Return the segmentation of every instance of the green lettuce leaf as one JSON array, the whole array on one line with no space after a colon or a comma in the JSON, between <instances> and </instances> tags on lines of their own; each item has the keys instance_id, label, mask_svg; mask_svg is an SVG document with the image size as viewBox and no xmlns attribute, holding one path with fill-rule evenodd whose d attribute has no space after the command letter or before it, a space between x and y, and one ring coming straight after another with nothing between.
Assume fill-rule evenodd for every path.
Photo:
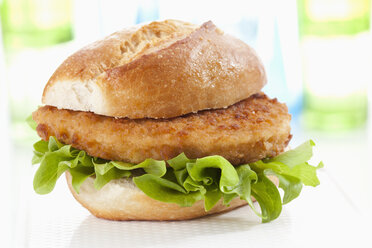
<instances>
[{"instance_id":1,"label":"green lettuce leaf","mask_svg":"<svg viewBox=\"0 0 372 248\"><path fill-rule=\"evenodd\" d=\"M224 204L227 205L236 197L240 197L240 199L245 200L256 214L261 217L261 215L256 209L253 205L253 202L251 196L251 190L252 184L253 184L257 183L258 177L256 173L252 170L248 164L244 165L242 165L236 168L239 178L239 182L238 184L231 188L227 188L223 190L224 196Z\"/></svg>"},{"instance_id":2,"label":"green lettuce leaf","mask_svg":"<svg viewBox=\"0 0 372 248\"><path fill-rule=\"evenodd\" d=\"M317 166L312 166L308 162L312 155L313 140L308 141L294 149L283 153L276 157L264 159L253 163L241 165L234 167L231 163L221 156L211 156L195 159L190 159L183 153L174 158L167 161L160 161L149 158L138 164L134 164L116 161L110 161L89 156L86 152L61 143L54 137L50 137L48 141L39 141L34 144L34 155L32 160L33 164L41 163L34 177L34 188L37 193L42 194L50 193L54 188L59 177L66 171L70 172L72 179L72 186L78 194L81 186L88 177L94 177L94 187L99 190L112 180L123 178L131 178L138 188L148 196L159 201L178 204L183 207L192 206L196 201L204 200L205 211L211 210L219 201L228 206L233 199L238 197L246 201L256 214L261 217L263 222L268 222L274 220L280 215L283 205L298 197L304 185L316 186L320 183L315 171L323 166L322 162ZM283 199L276 186L268 179L267 175L275 175L279 180L279 187L283 189L284 193ZM255 207L252 201L252 196L256 199L260 207L260 211Z\"/></svg>"},{"instance_id":3,"label":"green lettuce leaf","mask_svg":"<svg viewBox=\"0 0 372 248\"><path fill-rule=\"evenodd\" d=\"M163 176L166 172L166 165L165 161L159 161L152 159L147 159L139 164L135 165L128 163L121 162L115 161L109 161L99 160L104 162L103 163L93 162L96 175L96 179L94 185L97 190L101 189L102 187L112 180L132 176L130 171L138 169L143 169L147 173L159 177Z\"/></svg>"},{"instance_id":4,"label":"green lettuce leaf","mask_svg":"<svg viewBox=\"0 0 372 248\"><path fill-rule=\"evenodd\" d=\"M273 158L269 159L268 160L268 161L272 161L281 162L281 163L286 165L291 168L292 168L297 165L305 162L311 159L312 155L313 155L312 148L315 144L312 140L308 140L296 148L283 153Z\"/></svg>"},{"instance_id":5,"label":"green lettuce leaf","mask_svg":"<svg viewBox=\"0 0 372 248\"><path fill-rule=\"evenodd\" d=\"M74 189L78 194L80 190L80 187L87 178L91 176L95 175L95 171L93 167L81 166L80 165L72 169L69 170L72 178L72 185Z\"/></svg>"},{"instance_id":6,"label":"green lettuce leaf","mask_svg":"<svg viewBox=\"0 0 372 248\"><path fill-rule=\"evenodd\" d=\"M137 165L134 165L127 163L111 161L91 157L84 152L73 148L69 145L64 145L57 140L56 138L51 136L48 141L40 140L34 144L34 156L31 162L34 164L41 163L34 177L34 190L40 194L45 194L49 193L54 189L56 182L61 175L67 170L71 173L72 179L72 185L75 191L79 193L80 185L90 176L95 176L94 186L98 191L106 184L112 180L131 176L131 170L142 169L147 173L162 177L166 171L166 165L165 161L159 161L151 159L147 159L143 162Z\"/></svg>"},{"instance_id":7,"label":"green lettuce leaf","mask_svg":"<svg viewBox=\"0 0 372 248\"><path fill-rule=\"evenodd\" d=\"M268 179L264 173L258 174L258 179L256 183L252 184L252 196L256 199L260 206L261 210L261 214L262 222L269 222L275 219L280 215L282 208L282 204L280 195L278 190L274 184Z\"/></svg>"},{"instance_id":8,"label":"green lettuce leaf","mask_svg":"<svg viewBox=\"0 0 372 248\"><path fill-rule=\"evenodd\" d=\"M146 159L146 160L142 162L139 164L135 165L128 163L118 162L112 161L112 163L117 169L124 170L132 170L142 168L146 173L161 177L166 174L166 165L165 161L160 161L152 159Z\"/></svg>"},{"instance_id":9,"label":"green lettuce leaf","mask_svg":"<svg viewBox=\"0 0 372 248\"><path fill-rule=\"evenodd\" d=\"M287 204L288 203L292 200L298 197L302 189L302 183L300 179L299 178L288 175L282 174L281 176L280 174L276 174L279 180L279 187L283 189L284 190L283 203L283 204Z\"/></svg>"},{"instance_id":10,"label":"green lettuce leaf","mask_svg":"<svg viewBox=\"0 0 372 248\"><path fill-rule=\"evenodd\" d=\"M239 178L237 173L235 169L227 160L220 156L210 156L202 158L196 160L195 163L187 163L186 168L191 181L204 187L204 196L205 210L208 211L221 199L223 192L239 183Z\"/></svg>"},{"instance_id":11,"label":"green lettuce leaf","mask_svg":"<svg viewBox=\"0 0 372 248\"><path fill-rule=\"evenodd\" d=\"M316 170L323 167L323 163L321 162L316 166L312 166L307 161L312 157L312 149L315 144L311 139L292 150L283 153L273 158L260 160L249 165L257 172L262 173L276 175L279 180L279 187L284 190L283 204L286 204L298 197L302 189L302 185L311 186L315 187L320 183L316 174Z\"/></svg>"},{"instance_id":12,"label":"green lettuce leaf","mask_svg":"<svg viewBox=\"0 0 372 248\"><path fill-rule=\"evenodd\" d=\"M217 185L213 185L216 187L208 187L205 194L204 195L204 202L205 210L208 211L212 209L222 197L222 192L219 190Z\"/></svg>"},{"instance_id":13,"label":"green lettuce leaf","mask_svg":"<svg viewBox=\"0 0 372 248\"><path fill-rule=\"evenodd\" d=\"M37 126L37 125L36 121L33 120L32 115L31 113L31 115L27 117L26 122L33 130L36 130Z\"/></svg>"},{"instance_id":14,"label":"green lettuce leaf","mask_svg":"<svg viewBox=\"0 0 372 248\"><path fill-rule=\"evenodd\" d=\"M183 207L192 206L195 202L203 199L203 195L199 192L201 191L188 192L180 185L167 179L158 177L150 174L146 174L141 176L133 178L134 183L148 196L154 199L159 201L171 203L175 203Z\"/></svg>"}]
</instances>

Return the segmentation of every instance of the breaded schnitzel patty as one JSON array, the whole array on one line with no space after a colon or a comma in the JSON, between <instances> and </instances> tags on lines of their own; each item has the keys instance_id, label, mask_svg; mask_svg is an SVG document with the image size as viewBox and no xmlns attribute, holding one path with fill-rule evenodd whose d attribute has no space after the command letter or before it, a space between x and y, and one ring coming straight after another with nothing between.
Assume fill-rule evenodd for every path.
<instances>
[{"instance_id":1,"label":"breaded schnitzel patty","mask_svg":"<svg viewBox=\"0 0 372 248\"><path fill-rule=\"evenodd\" d=\"M290 131L290 117L286 105L278 102L277 99L269 99L264 93L258 93L225 109L208 110L169 119L139 119L117 118L98 115L94 113L59 109L49 106L41 107L33 113L33 119L38 123L37 132L42 139L47 140L51 136L55 136L60 141L66 144L70 144L75 148L86 151L89 155L105 159L135 163L139 163L148 158L163 160L172 158L183 152L190 158L197 158L212 155L221 155L235 165L257 161L263 158L276 156L284 150L291 138Z\"/></svg>"}]
</instances>

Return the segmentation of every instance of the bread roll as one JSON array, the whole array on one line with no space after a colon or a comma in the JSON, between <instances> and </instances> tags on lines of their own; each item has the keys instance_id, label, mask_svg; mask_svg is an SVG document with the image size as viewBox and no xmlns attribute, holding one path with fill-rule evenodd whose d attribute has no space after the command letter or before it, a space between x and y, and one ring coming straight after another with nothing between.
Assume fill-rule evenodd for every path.
<instances>
[{"instance_id":1,"label":"bread roll","mask_svg":"<svg viewBox=\"0 0 372 248\"><path fill-rule=\"evenodd\" d=\"M220 213L232 210L236 208L247 204L247 202L238 198L232 200L229 207L223 205L221 199L208 213L204 209L204 201L199 201L190 207L181 207L177 204L160 202L151 198L146 195L133 183L132 179L123 178L111 181L98 191L94 187L94 178L90 177L82 184L79 194L75 192L71 184L71 176L69 172L66 172L66 177L69 188L76 200L82 204L86 208L96 217L112 220L183 220L192 219L212 214ZM278 179L270 175L270 179L278 186Z\"/></svg>"},{"instance_id":2,"label":"bread roll","mask_svg":"<svg viewBox=\"0 0 372 248\"><path fill-rule=\"evenodd\" d=\"M240 40L225 34L221 31L210 21L198 26L176 20L166 20L119 31L105 38L83 48L66 59L51 77L44 90L42 102L46 105L54 106L58 108L93 112L97 114L115 117L142 118L168 118L207 109L225 108L260 91L266 82L266 75L262 64L253 49Z\"/></svg>"}]
</instances>

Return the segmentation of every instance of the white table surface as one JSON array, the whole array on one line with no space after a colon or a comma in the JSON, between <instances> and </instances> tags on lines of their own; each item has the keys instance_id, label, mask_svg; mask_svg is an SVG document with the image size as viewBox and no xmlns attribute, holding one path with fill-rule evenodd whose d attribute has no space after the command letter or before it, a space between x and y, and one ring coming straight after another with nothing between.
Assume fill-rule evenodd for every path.
<instances>
[{"instance_id":1,"label":"white table surface","mask_svg":"<svg viewBox=\"0 0 372 248\"><path fill-rule=\"evenodd\" d=\"M370 156L372 151L367 128L340 134L329 134L315 133L293 130L295 137L292 143L293 146L310 137L315 139L317 144L315 152L314 161L324 160L325 168L318 171L321 185L315 188L305 187L299 198L284 206L281 216L271 223L262 224L247 206L228 213L189 221L171 222L157 222L141 221L119 222L102 220L94 217L74 200L67 187L64 178L59 179L55 190L49 195L41 196L34 193L32 187L32 179L36 168L32 168L30 164L33 149L25 147L14 147L11 152L13 171L12 183L13 193L11 217L11 223L2 228L11 233L9 246L0 247L120 247L288 247L372 247L370 239L372 235L371 218L372 185L370 178L372 167Z\"/></svg>"}]
</instances>

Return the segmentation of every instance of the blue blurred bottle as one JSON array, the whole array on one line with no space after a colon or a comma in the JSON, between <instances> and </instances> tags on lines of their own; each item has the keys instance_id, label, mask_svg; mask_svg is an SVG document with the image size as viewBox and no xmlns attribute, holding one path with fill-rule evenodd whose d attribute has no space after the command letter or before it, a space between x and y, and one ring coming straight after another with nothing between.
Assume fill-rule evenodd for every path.
<instances>
[{"instance_id":1,"label":"blue blurred bottle","mask_svg":"<svg viewBox=\"0 0 372 248\"><path fill-rule=\"evenodd\" d=\"M158 2L157 0L142 0L138 2L138 6L136 22L137 24L140 23L153 21L159 19Z\"/></svg>"}]
</instances>

